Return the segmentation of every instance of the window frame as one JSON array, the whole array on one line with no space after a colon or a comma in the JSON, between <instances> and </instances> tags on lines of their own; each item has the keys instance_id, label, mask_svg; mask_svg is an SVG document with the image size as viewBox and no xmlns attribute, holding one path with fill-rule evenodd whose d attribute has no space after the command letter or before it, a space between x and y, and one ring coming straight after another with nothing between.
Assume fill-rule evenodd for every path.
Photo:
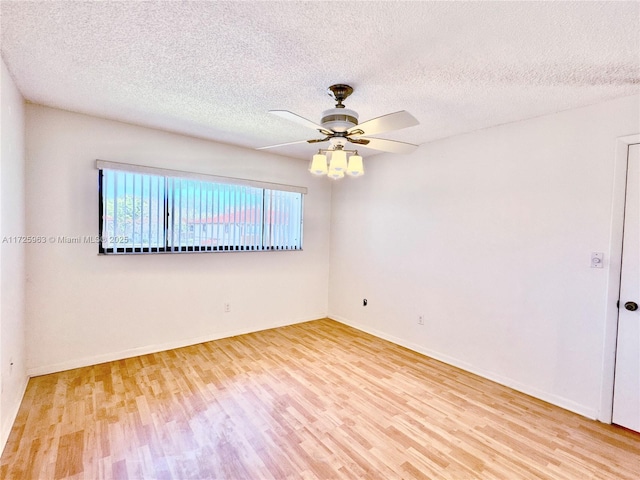
<instances>
[{"instance_id":1,"label":"window frame","mask_svg":"<svg viewBox=\"0 0 640 480\"><path fill-rule=\"evenodd\" d=\"M98 255L163 254L186 253L295 251L303 251L304 203L304 198L308 188L297 186L191 172L100 160L96 160L96 167L98 171ZM223 245L174 245L169 236L175 234L169 220L175 212L175 180L183 181L207 182L213 184L224 184L233 187L250 187L262 190L262 206L260 224L260 240L258 245L240 245L239 243ZM163 246L130 246L118 247L116 243L111 247L105 247L103 243L105 198L103 189L104 183L104 170L163 177L164 184L163 191L164 196L162 204L164 220L162 224ZM273 221L274 209L266 210L265 202L269 190L269 197L275 192L287 192L300 194L299 213L300 222L299 229L299 243L293 248L278 245L273 246L272 231L265 237L265 230ZM225 229L229 228L229 222L223 223ZM157 211L158 219L161 211ZM170 195L174 200L170 202Z\"/></svg>"}]
</instances>

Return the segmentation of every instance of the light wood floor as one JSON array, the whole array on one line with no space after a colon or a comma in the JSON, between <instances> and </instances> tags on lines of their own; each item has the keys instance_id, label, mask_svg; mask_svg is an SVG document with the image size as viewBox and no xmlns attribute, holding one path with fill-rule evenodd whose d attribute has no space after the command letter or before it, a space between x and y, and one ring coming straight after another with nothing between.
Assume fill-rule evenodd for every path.
<instances>
[{"instance_id":1,"label":"light wood floor","mask_svg":"<svg viewBox=\"0 0 640 480\"><path fill-rule=\"evenodd\" d=\"M1 461L0 476L4 479L298 479L398 479L402 478L487 479L640 479L640 435L613 426L597 423L332 321L321 320L39 377L32 378Z\"/></svg>"}]
</instances>

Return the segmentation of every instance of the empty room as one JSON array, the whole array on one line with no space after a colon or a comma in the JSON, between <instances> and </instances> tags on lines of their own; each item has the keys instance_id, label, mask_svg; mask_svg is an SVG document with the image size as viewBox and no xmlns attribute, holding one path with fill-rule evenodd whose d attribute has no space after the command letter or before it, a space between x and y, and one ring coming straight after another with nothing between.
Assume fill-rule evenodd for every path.
<instances>
[{"instance_id":1,"label":"empty room","mask_svg":"<svg viewBox=\"0 0 640 480\"><path fill-rule=\"evenodd\" d=\"M640 479L640 2L230 1L0 1L1 68L0 87L0 478L13 480L110 479Z\"/></svg>"}]
</instances>

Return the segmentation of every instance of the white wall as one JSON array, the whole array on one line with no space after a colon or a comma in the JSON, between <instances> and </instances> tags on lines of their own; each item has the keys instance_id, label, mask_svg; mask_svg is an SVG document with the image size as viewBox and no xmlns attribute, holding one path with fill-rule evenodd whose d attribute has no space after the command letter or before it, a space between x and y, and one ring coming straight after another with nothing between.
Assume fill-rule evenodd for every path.
<instances>
[{"instance_id":1,"label":"white wall","mask_svg":"<svg viewBox=\"0 0 640 480\"><path fill-rule=\"evenodd\" d=\"M25 155L24 151L25 135L24 101L2 60L0 79L0 140L1 144L0 155L0 392L0 451L3 449L18 410L27 382L25 355L25 244L13 242L11 237L25 235Z\"/></svg>"},{"instance_id":2,"label":"white wall","mask_svg":"<svg viewBox=\"0 0 640 480\"><path fill-rule=\"evenodd\" d=\"M591 252L610 252L610 242L616 137L640 132L639 98L635 96L479 131L423 145L410 156L382 155L366 160L367 176L335 186L332 201L331 258L329 316L593 418L598 417L603 383L603 366L608 270L589 268ZM418 325L417 316L424 315L425 326ZM370 304L363 308L361 299L367 298Z\"/></svg>"},{"instance_id":3,"label":"white wall","mask_svg":"<svg viewBox=\"0 0 640 480\"><path fill-rule=\"evenodd\" d=\"M29 247L27 257L27 306L28 370L30 374L39 374L212 339L324 317L327 313L328 289L330 183L309 175L306 162L255 151L34 105L27 105L27 229L29 234L47 237L97 235L98 209L96 159L130 163L305 186L310 190L305 199L304 252L205 253L114 256L98 256L96 244L72 244L48 243ZM231 303L231 313L223 313L224 302Z\"/></svg>"}]
</instances>

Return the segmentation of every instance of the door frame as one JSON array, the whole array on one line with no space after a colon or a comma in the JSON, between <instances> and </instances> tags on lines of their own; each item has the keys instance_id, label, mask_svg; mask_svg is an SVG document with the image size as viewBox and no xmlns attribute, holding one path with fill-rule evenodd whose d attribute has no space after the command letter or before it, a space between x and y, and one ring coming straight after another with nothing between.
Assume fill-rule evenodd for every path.
<instances>
[{"instance_id":1,"label":"door frame","mask_svg":"<svg viewBox=\"0 0 640 480\"><path fill-rule=\"evenodd\" d=\"M610 424L612 420L614 380L615 368L618 315L619 310L616 304L619 298L623 234L628 148L631 144L640 143L640 133L631 135L616 138L616 140L611 219L608 275L607 300L605 314L605 322L600 409L597 420Z\"/></svg>"}]
</instances>

